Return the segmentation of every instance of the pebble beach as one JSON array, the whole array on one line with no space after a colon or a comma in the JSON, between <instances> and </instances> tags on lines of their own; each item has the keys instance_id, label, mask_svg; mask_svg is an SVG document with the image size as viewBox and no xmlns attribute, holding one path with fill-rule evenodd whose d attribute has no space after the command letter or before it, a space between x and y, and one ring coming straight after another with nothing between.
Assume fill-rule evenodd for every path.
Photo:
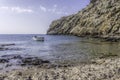
<instances>
[{"instance_id":1,"label":"pebble beach","mask_svg":"<svg viewBox=\"0 0 120 80\"><path fill-rule=\"evenodd\" d=\"M78 65L66 66L60 66L60 65L58 66L52 65L49 63L48 62L45 66L35 65L37 66L33 65L28 67L29 66L25 66L20 69L15 69L11 71L1 72L0 73L0 80L120 80L120 58L116 57L108 57L110 58L94 59L89 62L91 63L82 63Z\"/></svg>"}]
</instances>

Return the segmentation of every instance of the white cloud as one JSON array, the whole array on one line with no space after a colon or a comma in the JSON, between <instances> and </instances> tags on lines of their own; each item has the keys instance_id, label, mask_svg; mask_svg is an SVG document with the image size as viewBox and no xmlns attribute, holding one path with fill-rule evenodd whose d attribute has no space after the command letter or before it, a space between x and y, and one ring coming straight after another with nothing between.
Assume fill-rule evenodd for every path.
<instances>
[{"instance_id":1,"label":"white cloud","mask_svg":"<svg viewBox=\"0 0 120 80\"><path fill-rule=\"evenodd\" d=\"M40 5L40 9L45 12L48 10L44 7L45 6Z\"/></svg>"},{"instance_id":2,"label":"white cloud","mask_svg":"<svg viewBox=\"0 0 120 80\"><path fill-rule=\"evenodd\" d=\"M56 8L57 8L57 7L56 3L53 7Z\"/></svg>"},{"instance_id":3,"label":"white cloud","mask_svg":"<svg viewBox=\"0 0 120 80\"><path fill-rule=\"evenodd\" d=\"M6 6L2 6L1 5L0 10L4 10L9 11L20 13L30 13L35 12L31 9L24 8L18 7L10 7Z\"/></svg>"},{"instance_id":4,"label":"white cloud","mask_svg":"<svg viewBox=\"0 0 120 80\"><path fill-rule=\"evenodd\" d=\"M0 6L0 9L6 10L10 9L6 6L2 6L1 8Z\"/></svg>"},{"instance_id":5,"label":"white cloud","mask_svg":"<svg viewBox=\"0 0 120 80\"><path fill-rule=\"evenodd\" d=\"M17 7L12 7L11 10L15 12L22 13L32 13L33 11L34 10L28 9Z\"/></svg>"},{"instance_id":6,"label":"white cloud","mask_svg":"<svg viewBox=\"0 0 120 80\"><path fill-rule=\"evenodd\" d=\"M61 8L58 8L58 5L55 4L55 6L54 4L52 8L48 8L44 6L40 5L40 10L44 12L49 12L47 13L51 12L49 13L59 14L57 15L63 14L67 15L69 13L65 12L65 10Z\"/></svg>"}]
</instances>

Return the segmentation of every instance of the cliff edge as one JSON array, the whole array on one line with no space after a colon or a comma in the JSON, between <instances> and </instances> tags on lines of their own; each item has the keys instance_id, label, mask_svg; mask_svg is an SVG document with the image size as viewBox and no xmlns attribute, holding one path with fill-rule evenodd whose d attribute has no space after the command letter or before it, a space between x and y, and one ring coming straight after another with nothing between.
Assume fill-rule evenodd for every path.
<instances>
[{"instance_id":1,"label":"cliff edge","mask_svg":"<svg viewBox=\"0 0 120 80\"><path fill-rule=\"evenodd\" d=\"M47 32L47 34L70 34L80 36L91 36L91 37L112 38L119 39L120 41L120 0L91 0L90 4L87 7L80 11L76 14L71 15L69 16L63 17L60 19L56 20L51 23L50 27Z\"/></svg>"}]
</instances>

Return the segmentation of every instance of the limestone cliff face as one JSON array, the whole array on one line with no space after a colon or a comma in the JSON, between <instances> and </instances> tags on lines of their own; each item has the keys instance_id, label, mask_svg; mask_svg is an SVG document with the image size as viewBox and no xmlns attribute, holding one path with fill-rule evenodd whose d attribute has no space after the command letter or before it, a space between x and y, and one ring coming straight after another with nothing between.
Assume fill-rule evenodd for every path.
<instances>
[{"instance_id":1,"label":"limestone cliff face","mask_svg":"<svg viewBox=\"0 0 120 80\"><path fill-rule=\"evenodd\" d=\"M109 37L111 36L116 37L120 37L120 0L91 0L90 4L87 7L80 11L76 14L65 17L63 17L60 19L56 20L51 23L50 27L47 32L47 34L71 34L79 36L90 36L105 37L105 36Z\"/></svg>"}]
</instances>

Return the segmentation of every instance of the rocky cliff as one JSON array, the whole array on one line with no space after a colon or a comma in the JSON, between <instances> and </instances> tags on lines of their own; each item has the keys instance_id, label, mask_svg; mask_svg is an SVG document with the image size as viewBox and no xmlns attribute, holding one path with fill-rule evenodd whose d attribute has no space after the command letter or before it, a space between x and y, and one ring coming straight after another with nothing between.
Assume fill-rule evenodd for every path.
<instances>
[{"instance_id":1,"label":"rocky cliff","mask_svg":"<svg viewBox=\"0 0 120 80\"><path fill-rule=\"evenodd\" d=\"M100 37L106 37L119 38L120 40L120 0L91 0L89 5L85 8L77 13L78 14L74 14L69 16L63 17L60 19L56 20L51 23L50 27L47 32L47 34L71 34L79 36L83 36Z\"/></svg>"}]
</instances>

